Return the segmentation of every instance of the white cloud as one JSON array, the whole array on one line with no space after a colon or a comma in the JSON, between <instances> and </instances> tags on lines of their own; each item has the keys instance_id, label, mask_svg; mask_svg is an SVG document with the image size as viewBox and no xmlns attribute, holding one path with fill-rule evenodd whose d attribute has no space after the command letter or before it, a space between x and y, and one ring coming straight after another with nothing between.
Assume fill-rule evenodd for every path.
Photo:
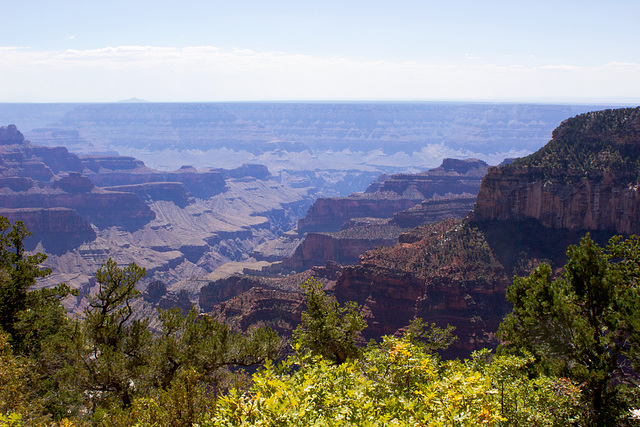
<instances>
[{"instance_id":1,"label":"white cloud","mask_svg":"<svg viewBox=\"0 0 640 427\"><path fill-rule=\"evenodd\" d=\"M214 46L165 47L151 46L116 46L96 49L53 51L38 51L25 47L0 47L0 101L113 101L134 96L156 101L197 101L307 99L405 99L530 100L582 98L640 98L640 64L613 62L598 66L578 66L570 64L547 64L525 65L510 63L508 57L488 64L480 60L444 63L376 61L360 61L342 57L326 57L271 51L260 52L247 49L222 50Z\"/></svg>"}]
</instances>

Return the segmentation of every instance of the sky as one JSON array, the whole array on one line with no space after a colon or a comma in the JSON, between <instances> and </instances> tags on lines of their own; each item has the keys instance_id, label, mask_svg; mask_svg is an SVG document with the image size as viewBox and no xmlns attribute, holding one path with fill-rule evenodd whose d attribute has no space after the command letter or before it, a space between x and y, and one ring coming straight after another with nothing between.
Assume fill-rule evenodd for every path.
<instances>
[{"instance_id":1,"label":"sky","mask_svg":"<svg viewBox=\"0 0 640 427\"><path fill-rule=\"evenodd\" d=\"M613 103L640 103L640 2L636 0L539 0L533 1L421 0L326 0L322 1L236 0L171 1L159 0L0 0L0 102L113 102L133 97L156 102L282 101L441 101Z\"/></svg>"}]
</instances>

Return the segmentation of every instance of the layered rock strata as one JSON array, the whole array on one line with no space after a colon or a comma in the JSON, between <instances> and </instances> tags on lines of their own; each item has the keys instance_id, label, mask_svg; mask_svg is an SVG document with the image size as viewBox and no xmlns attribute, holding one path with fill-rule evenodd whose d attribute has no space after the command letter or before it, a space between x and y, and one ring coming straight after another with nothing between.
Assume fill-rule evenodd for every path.
<instances>
[{"instance_id":1,"label":"layered rock strata","mask_svg":"<svg viewBox=\"0 0 640 427\"><path fill-rule=\"evenodd\" d=\"M640 195L637 190L640 183L640 108L608 110L581 115L565 121L554 131L552 140L544 147L530 156L516 160L508 165L490 168L482 183L471 219L478 221L535 219L548 228L578 230L606 230L618 233L632 234L640 232Z\"/></svg>"},{"instance_id":2,"label":"layered rock strata","mask_svg":"<svg viewBox=\"0 0 640 427\"><path fill-rule=\"evenodd\" d=\"M375 182L363 193L356 193L344 198L319 198L311 207L305 217L299 220L298 229L300 233L319 231L338 231L344 223L353 218L361 217L390 218L398 212L409 209L427 199L462 197L473 197L478 191L482 178L488 167L485 162L474 159L461 160L445 159L440 167L426 171L420 174L397 174Z\"/></svg>"}]
</instances>

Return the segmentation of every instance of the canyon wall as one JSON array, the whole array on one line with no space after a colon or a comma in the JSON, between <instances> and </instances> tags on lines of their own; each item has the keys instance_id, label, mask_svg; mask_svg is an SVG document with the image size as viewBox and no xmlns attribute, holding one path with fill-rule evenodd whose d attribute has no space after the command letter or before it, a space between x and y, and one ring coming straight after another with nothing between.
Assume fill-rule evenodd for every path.
<instances>
[{"instance_id":1,"label":"canyon wall","mask_svg":"<svg viewBox=\"0 0 640 427\"><path fill-rule=\"evenodd\" d=\"M640 165L640 108L631 109L609 110L581 115L565 121L554 131L552 140L536 153L507 165L490 168L481 185L473 212L469 217L475 221L510 220L521 221L533 218L548 228L576 230L604 230L618 233L631 234L640 232L640 196L638 192Z\"/></svg>"},{"instance_id":2,"label":"canyon wall","mask_svg":"<svg viewBox=\"0 0 640 427\"><path fill-rule=\"evenodd\" d=\"M298 221L298 231L301 233L319 231L338 231L349 219L361 217L390 218L395 214L417 205L426 199L472 197L477 193L488 166L485 162L475 159L458 160L454 159L445 159L440 167L417 174L398 174L384 177L371 184L364 193L355 193L343 198L318 198L310 208L306 216Z\"/></svg>"}]
</instances>

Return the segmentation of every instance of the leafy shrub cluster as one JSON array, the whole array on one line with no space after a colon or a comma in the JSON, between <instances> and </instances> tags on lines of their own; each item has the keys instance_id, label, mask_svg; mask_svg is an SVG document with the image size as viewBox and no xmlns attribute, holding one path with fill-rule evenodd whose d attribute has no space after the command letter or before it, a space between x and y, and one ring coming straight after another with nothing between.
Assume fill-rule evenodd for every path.
<instances>
[{"instance_id":1,"label":"leafy shrub cluster","mask_svg":"<svg viewBox=\"0 0 640 427\"><path fill-rule=\"evenodd\" d=\"M527 365L531 363L531 358L499 357L487 363L488 352L477 353L469 360L443 362L419 344L405 338L385 337L380 345L372 345L364 351L361 357L338 365L324 358L312 356L308 353L290 358L280 365L268 364L255 376L253 386L245 394L233 391L219 400L215 414L203 426L251 426L255 425L316 426L356 425L361 426L521 426L529 425L548 426L565 426L579 420L579 390L570 381L542 376L531 379L526 376Z\"/></svg>"}]
</instances>

